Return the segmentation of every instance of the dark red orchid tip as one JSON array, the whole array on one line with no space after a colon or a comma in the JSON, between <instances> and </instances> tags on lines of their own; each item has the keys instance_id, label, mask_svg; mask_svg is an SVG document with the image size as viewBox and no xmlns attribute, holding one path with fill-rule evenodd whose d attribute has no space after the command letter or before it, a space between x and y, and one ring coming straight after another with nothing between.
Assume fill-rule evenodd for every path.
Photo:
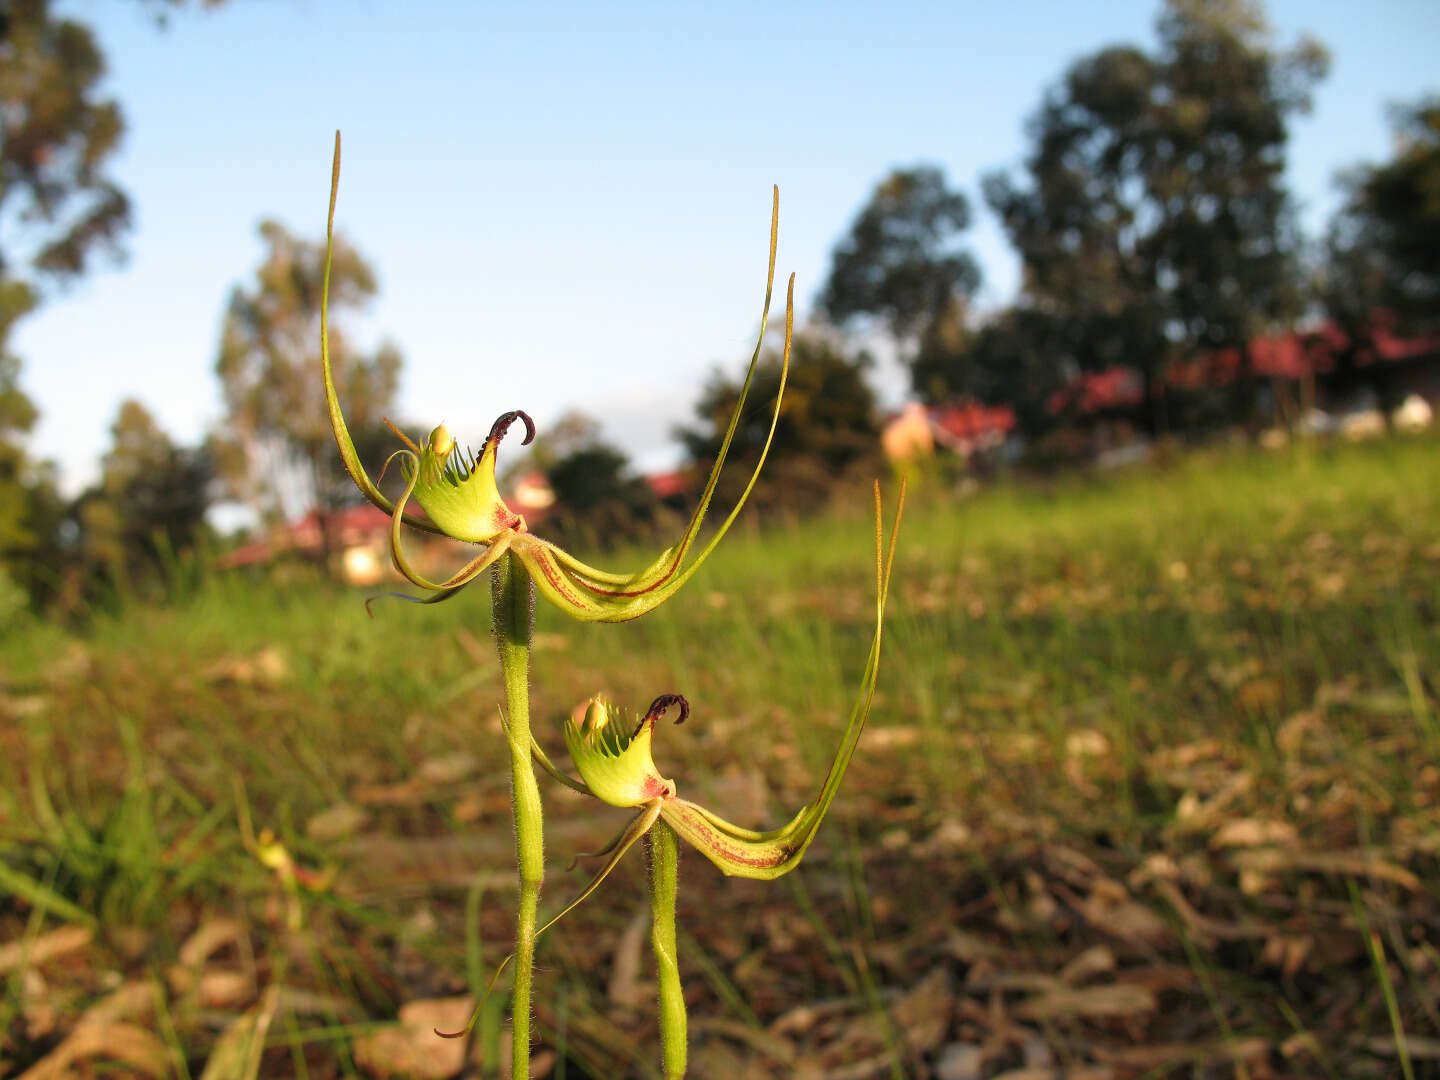
<instances>
[{"instance_id":1,"label":"dark red orchid tip","mask_svg":"<svg viewBox=\"0 0 1440 1080\"><path fill-rule=\"evenodd\" d=\"M659 720L670 706L679 706L679 716L674 722L678 725L684 723L689 714L689 707L687 699L679 694L666 694L658 697L654 700L634 732L636 736L648 724L652 724Z\"/></svg>"},{"instance_id":2,"label":"dark red orchid tip","mask_svg":"<svg viewBox=\"0 0 1440 1080\"><path fill-rule=\"evenodd\" d=\"M515 410L504 413L496 419L486 439L486 443L503 439L509 428L517 418L522 420L526 429L526 435L521 445L529 445L535 437L536 429L532 418L522 410Z\"/></svg>"}]
</instances>

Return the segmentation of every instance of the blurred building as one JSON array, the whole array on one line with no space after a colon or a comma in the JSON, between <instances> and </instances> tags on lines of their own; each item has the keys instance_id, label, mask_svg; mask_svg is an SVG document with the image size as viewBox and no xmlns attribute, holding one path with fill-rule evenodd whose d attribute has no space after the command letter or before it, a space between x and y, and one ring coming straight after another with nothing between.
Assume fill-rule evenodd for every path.
<instances>
[{"instance_id":1,"label":"blurred building","mask_svg":"<svg viewBox=\"0 0 1440 1080\"><path fill-rule=\"evenodd\" d=\"M993 454L1002 448L1015 430L1017 422L1014 411L1007 406L986 406L969 398L934 406L911 403L883 425L881 435L882 447L887 459L893 462L915 461L930 456L938 447L966 461L978 454Z\"/></svg>"}]
</instances>

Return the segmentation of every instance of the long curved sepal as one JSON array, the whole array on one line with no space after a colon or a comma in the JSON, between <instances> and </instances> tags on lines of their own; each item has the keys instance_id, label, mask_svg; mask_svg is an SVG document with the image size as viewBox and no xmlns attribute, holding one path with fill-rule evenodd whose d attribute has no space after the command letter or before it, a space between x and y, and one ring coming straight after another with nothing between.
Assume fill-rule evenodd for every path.
<instances>
[{"instance_id":1,"label":"long curved sepal","mask_svg":"<svg viewBox=\"0 0 1440 1080\"><path fill-rule=\"evenodd\" d=\"M747 373L720 449L710 471L702 496L679 542L663 551L649 567L631 574L618 574L591 567L560 549L555 549L557 560L578 578L596 588L615 587L620 591L643 589L658 582L675 569L698 533L734 435L761 354L771 307L778 241L779 194L777 185L772 188L772 213L768 258L767 280L758 335ZM792 273L787 300L787 321L793 302L794 276ZM781 391L785 385L782 372ZM776 410L778 417L779 401L777 397Z\"/></svg>"},{"instance_id":2,"label":"long curved sepal","mask_svg":"<svg viewBox=\"0 0 1440 1080\"><path fill-rule=\"evenodd\" d=\"M875 484L877 601L875 630L861 686L843 737L818 796L785 827L764 834L740 828L696 804L678 798L665 800L661 813L666 823L728 875L765 879L777 878L794 869L802 860L834 798L855 751L871 707L878 677L884 617L896 543L905 500L905 486L902 482L888 549L884 546L879 485Z\"/></svg>"},{"instance_id":3,"label":"long curved sepal","mask_svg":"<svg viewBox=\"0 0 1440 1080\"><path fill-rule=\"evenodd\" d=\"M793 337L793 303L794 275L787 286L786 322L780 379L769 429L757 463L738 501L706 544L687 564L684 560L693 547L714 494L720 472L737 429L760 356L763 329L723 441L697 507L679 543L665 550L649 567L630 575L612 574L589 566L555 545L532 537L521 552L542 594L577 620L619 622L635 619L667 600L692 577L728 532L749 498L768 456L779 419L784 390L787 383ZM766 313L767 319L771 292L767 284Z\"/></svg>"},{"instance_id":4,"label":"long curved sepal","mask_svg":"<svg viewBox=\"0 0 1440 1080\"><path fill-rule=\"evenodd\" d=\"M328 415L346 471L363 495L373 504L388 514L393 512L394 506L379 490L363 466L340 407L330 357L328 327L328 303L334 243L334 217L340 171L341 153L340 131L336 130L327 226L327 241L321 298L321 357ZM406 524L433 533L441 532L432 522L406 513L403 519Z\"/></svg>"}]
</instances>

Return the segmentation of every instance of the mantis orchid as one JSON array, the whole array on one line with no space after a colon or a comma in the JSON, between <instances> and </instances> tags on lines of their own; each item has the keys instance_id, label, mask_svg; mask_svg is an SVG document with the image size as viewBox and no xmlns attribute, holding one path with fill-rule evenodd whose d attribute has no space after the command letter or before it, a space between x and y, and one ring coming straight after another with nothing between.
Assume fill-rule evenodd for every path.
<instances>
[{"instance_id":1,"label":"mantis orchid","mask_svg":"<svg viewBox=\"0 0 1440 1080\"><path fill-rule=\"evenodd\" d=\"M556 545L529 532L524 517L510 510L498 491L495 474L498 446L517 418L525 424L527 445L536 434L532 420L524 411L507 411L495 421L477 456L460 448L444 423L435 428L422 446L392 427L405 445L391 457L400 459L406 482L402 496L393 503L382 493L361 462L338 401L330 356L328 326L328 297L341 145L337 132L332 172L321 324L322 365L328 414L344 465L362 495L392 517L391 552L396 569L412 584L433 594L423 602L446 600L509 553L522 563L545 598L578 620L617 622L638 618L676 593L715 549L743 508L765 462L777 424L788 371L793 331L794 274L788 284L780 383L765 443L741 496L712 537L696 553L695 548L759 364L772 298L778 231L778 187L773 192L767 279L759 336L723 441L691 518L677 543L661 552L651 564L634 573L615 573L592 567ZM404 551L403 525L483 546L483 551L446 580L433 581L418 572ZM411 498L426 512L423 518L407 511Z\"/></svg>"},{"instance_id":2,"label":"mantis orchid","mask_svg":"<svg viewBox=\"0 0 1440 1080\"><path fill-rule=\"evenodd\" d=\"M675 782L662 776L651 757L655 723L671 708L678 708L677 725L689 717L689 702L679 694L660 695L633 727L614 706L598 695L577 707L564 725L565 742L580 777L579 781L562 772L533 740L531 752L544 770L564 785L613 806L638 809L640 813L598 854L610 856L581 898L587 897L633 844L661 820L728 875L765 879L778 878L798 866L833 800L858 743L873 699L878 673L884 617L895 544L904 503L903 484L887 550L883 540L879 483L875 487L876 529L876 590L875 629L861 686L840 744L819 794L781 828L762 833L737 826L705 808L680 797Z\"/></svg>"},{"instance_id":3,"label":"mantis orchid","mask_svg":"<svg viewBox=\"0 0 1440 1080\"><path fill-rule=\"evenodd\" d=\"M566 742L581 779L569 778L552 763L530 733L528 671L535 590L571 617L584 621L622 622L639 617L673 596L717 547L750 496L773 442L789 370L794 320L794 275L788 281L779 385L762 450L737 502L703 545L699 538L759 364L772 301L778 233L778 188L773 192L767 277L759 333L728 427L689 522L677 542L637 572L617 573L594 567L530 532L524 517L509 507L497 488L495 473L499 445L515 422L523 422L529 444L536 427L525 411L507 411L496 419L477 454L460 448L446 424L437 425L421 444L390 425L403 444L386 463L398 460L405 486L392 503L361 463L338 398L330 350L328 307L341 141L337 131L332 166L320 327L323 383L328 416L344 467L364 497L390 516L390 554L398 571L433 603L447 599L491 569L493 622L504 683L519 885L515 948L495 977L513 960L511 1075L517 1080L530 1076L530 1006L535 940L593 892L635 842L645 836L652 852L655 922L652 938L660 965L660 1018L667 1076L682 1076L685 1068L685 1016L675 955L675 839L682 836L727 874L774 879L798 865L816 834L853 756L875 692L885 607L904 494L903 484L887 551L884 544L880 494L876 485L876 628L858 697L830 770L816 798L782 828L763 833L743 828L678 795L675 783L660 776L651 755L654 726L671 707L684 719L690 707L681 695L661 695L633 726L598 696L583 705L565 727ZM555 919L536 929L539 894L544 870L542 809L534 767L536 763L564 784L604 802L639 811L613 842L597 854L607 859L588 887ZM437 582L421 574L405 551L405 527L477 545L482 550L454 573Z\"/></svg>"}]
</instances>

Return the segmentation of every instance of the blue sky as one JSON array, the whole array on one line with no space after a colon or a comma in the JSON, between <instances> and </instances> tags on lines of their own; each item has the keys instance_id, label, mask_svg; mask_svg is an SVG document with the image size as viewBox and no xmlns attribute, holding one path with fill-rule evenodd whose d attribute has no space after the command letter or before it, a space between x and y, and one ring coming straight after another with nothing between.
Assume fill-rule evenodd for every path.
<instances>
[{"instance_id":1,"label":"blue sky","mask_svg":"<svg viewBox=\"0 0 1440 1080\"><path fill-rule=\"evenodd\" d=\"M92 274L21 324L13 341L25 364L21 383L43 411L30 450L59 462L69 492L93 478L120 400L138 397L179 441L197 441L223 412L213 365L228 291L251 277L263 253L255 225L272 216L303 236L322 237L333 130L344 131L345 163L336 222L379 271L382 293L359 327L397 340L407 359L397 414L427 427L443 420L463 439L478 440L498 412L525 407L542 427L570 407L591 412L642 467L661 468L677 459L669 430L686 419L709 370L740 363L758 326L772 183L781 186L780 273L796 271L799 318L808 316L832 247L876 183L892 166L935 161L976 205L969 241L986 274L981 306L996 307L1013 297L1019 268L978 191L984 172L1018 165L1026 152L1023 123L1071 59L1117 41L1153 46L1157 3L1065 3L837 3L359 3L342 0L233 0L214 12L181 11L160 31L144 4L71 0L57 10L92 25L111 65L106 88L124 107L129 131L111 172L135 202L128 261ZM1431 0L1392 0L1363 9L1352 2L1286 0L1266 7L1281 46L1307 31L1331 48L1333 65L1309 116L1293 124L1289 179L1308 231L1317 235L1337 200L1331 181L1337 169L1390 153L1384 105L1439 89L1440 7ZM879 373L888 401L904 389L894 370Z\"/></svg>"}]
</instances>

